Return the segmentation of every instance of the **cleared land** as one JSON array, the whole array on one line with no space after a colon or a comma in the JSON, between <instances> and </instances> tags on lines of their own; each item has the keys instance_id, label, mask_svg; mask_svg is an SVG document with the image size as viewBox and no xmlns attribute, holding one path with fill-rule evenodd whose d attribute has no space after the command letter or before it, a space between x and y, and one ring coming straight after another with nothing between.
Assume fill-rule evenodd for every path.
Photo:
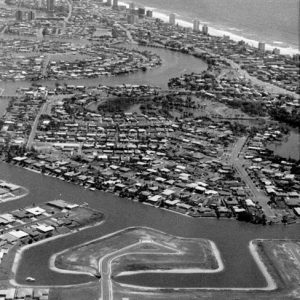
<instances>
[{"instance_id":1,"label":"cleared land","mask_svg":"<svg viewBox=\"0 0 300 300\"><path fill-rule=\"evenodd\" d=\"M269 274L276 282L277 288L273 290L239 289L181 289L162 289L164 288L157 289L142 287L123 285L117 282L113 282L114 295L116 299L127 297L132 300L143 299L159 300L166 299L216 299L273 299L277 300L286 299L300 299L300 241L282 240L254 240L252 244L267 270Z\"/></svg>"},{"instance_id":2,"label":"cleared land","mask_svg":"<svg viewBox=\"0 0 300 300\"><path fill-rule=\"evenodd\" d=\"M119 256L115 258L112 266L114 276L123 272L135 272L149 270L169 271L173 269L187 269L198 270L217 271L220 266L220 262L215 256L216 246L212 247L212 242L202 239L188 239L176 237L149 228L129 228L124 230L91 242L87 244L68 250L60 254L56 257L55 266L59 268L91 273L97 273L99 269L99 261L108 255L128 247L135 244L134 252L141 252L138 256L133 255ZM130 252L134 251L130 248Z\"/></svg>"}]
</instances>

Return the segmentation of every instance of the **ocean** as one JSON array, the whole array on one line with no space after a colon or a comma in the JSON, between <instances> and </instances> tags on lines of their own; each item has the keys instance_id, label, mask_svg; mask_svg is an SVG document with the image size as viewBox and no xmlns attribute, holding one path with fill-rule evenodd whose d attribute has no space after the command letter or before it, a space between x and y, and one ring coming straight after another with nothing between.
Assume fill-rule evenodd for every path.
<instances>
[{"instance_id":1,"label":"ocean","mask_svg":"<svg viewBox=\"0 0 300 300\"><path fill-rule=\"evenodd\" d=\"M167 21L170 13L175 13L179 24L185 26L191 26L193 19L199 19L202 24L207 24L209 28L209 33L213 35L230 35L233 40L243 40L256 47L259 41L265 42L268 49L279 48L283 54L291 54L299 53L299 20L300 0L137 0L133 1L137 7L144 7L152 9L155 16ZM132 2L128 0L122 1L127 2Z\"/></svg>"}]
</instances>

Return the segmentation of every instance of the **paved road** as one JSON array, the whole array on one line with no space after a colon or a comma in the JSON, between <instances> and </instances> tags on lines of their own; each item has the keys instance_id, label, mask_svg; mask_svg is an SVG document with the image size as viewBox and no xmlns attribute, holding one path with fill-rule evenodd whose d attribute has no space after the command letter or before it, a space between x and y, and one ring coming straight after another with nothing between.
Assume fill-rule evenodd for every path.
<instances>
[{"instance_id":1,"label":"paved road","mask_svg":"<svg viewBox=\"0 0 300 300\"><path fill-rule=\"evenodd\" d=\"M31 129L30 136L29 134L28 140L26 146L27 149L30 149L34 140L35 135L37 130L38 122L41 115L46 111L48 104L47 102L43 104L39 112L36 117Z\"/></svg>"},{"instance_id":2,"label":"paved road","mask_svg":"<svg viewBox=\"0 0 300 300\"><path fill-rule=\"evenodd\" d=\"M129 30L124 26L118 23L117 25L126 32L127 37L130 43L134 44L138 44L132 37L130 30Z\"/></svg>"},{"instance_id":3,"label":"paved road","mask_svg":"<svg viewBox=\"0 0 300 300\"><path fill-rule=\"evenodd\" d=\"M68 0L67 2L69 9L67 17L64 19L64 27L66 26L66 22L67 24L72 14L73 7L72 5L72 1Z\"/></svg>"},{"instance_id":4,"label":"paved road","mask_svg":"<svg viewBox=\"0 0 300 300\"><path fill-rule=\"evenodd\" d=\"M276 217L273 211L269 205L266 203L270 200L269 199L264 193L264 192L258 189L249 176L243 166L241 159L238 157L247 139L247 136L239 138L232 151L231 156L231 162L243 180L250 189L254 199L252 200L257 201L258 201L262 209L266 216L267 220L271 220L275 218Z\"/></svg>"},{"instance_id":5,"label":"paved road","mask_svg":"<svg viewBox=\"0 0 300 300\"><path fill-rule=\"evenodd\" d=\"M101 300L112 300L113 298L113 294L111 278L111 261L117 257L121 255L129 252L128 250L133 248L140 244L143 241L139 241L135 243L134 243L114 252L111 253L103 257L99 262L99 271L101 274Z\"/></svg>"},{"instance_id":6,"label":"paved road","mask_svg":"<svg viewBox=\"0 0 300 300\"><path fill-rule=\"evenodd\" d=\"M245 70L241 69L241 66L230 59L224 58L231 66L231 68L237 72L238 72L239 76L251 81L253 85L254 84L261 86L266 90L271 93L280 94L287 94L298 99L300 98L300 96L296 93L285 89L270 83L262 81L255 77L251 75Z\"/></svg>"},{"instance_id":7,"label":"paved road","mask_svg":"<svg viewBox=\"0 0 300 300\"><path fill-rule=\"evenodd\" d=\"M128 245L123 248L109 254L101 258L99 262L99 271L101 275L101 300L113 300L113 290L111 276L111 265L113 260L122 256L130 254L134 254L134 255L143 253L144 254L153 254L157 253L166 255L175 253L178 254L179 252L175 249L169 246L160 244L151 239L146 238L146 239L141 238L136 242L132 241L132 244ZM150 245L155 245L159 247L156 249L147 249L137 248L135 251L134 248L141 245L147 243ZM162 251L163 248L167 251Z\"/></svg>"}]
</instances>

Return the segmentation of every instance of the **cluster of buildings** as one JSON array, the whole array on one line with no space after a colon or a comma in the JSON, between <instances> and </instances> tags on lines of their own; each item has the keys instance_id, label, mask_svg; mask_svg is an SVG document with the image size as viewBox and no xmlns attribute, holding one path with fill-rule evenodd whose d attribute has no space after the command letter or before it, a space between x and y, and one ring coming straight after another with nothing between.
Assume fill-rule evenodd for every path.
<instances>
[{"instance_id":1,"label":"cluster of buildings","mask_svg":"<svg viewBox=\"0 0 300 300\"><path fill-rule=\"evenodd\" d=\"M16 250L23 245L32 244L38 241L46 239L56 235L67 234L84 227L98 223L103 220L103 214L90 208L61 200L54 200L39 206L32 206L18 209L0 214L0 275L1 279L8 279L7 276L12 255L14 255ZM18 298L18 296L13 296L16 298L10 298L3 294L6 290L0 290L0 297L7 297L3 299L47 299L49 298L31 298L33 290L30 289L31 294L23 298ZM36 291L39 297L43 296L44 290ZM29 278L28 281L34 281L34 278ZM21 295L21 290L15 290Z\"/></svg>"},{"instance_id":2,"label":"cluster of buildings","mask_svg":"<svg viewBox=\"0 0 300 300\"><path fill-rule=\"evenodd\" d=\"M296 216L300 216L300 177L292 171L297 167L297 163L278 158L273 156L271 151L266 148L267 143L270 138L276 139L281 132L273 128L269 128L258 133L252 138L248 142L242 155L244 164L246 165L246 169L250 177L259 189L263 191L270 199L269 204L276 213L277 217L292 222L295 220Z\"/></svg>"},{"instance_id":3,"label":"cluster of buildings","mask_svg":"<svg viewBox=\"0 0 300 300\"><path fill-rule=\"evenodd\" d=\"M48 300L49 298L49 289L45 288L44 289L40 288L11 288L7 289L1 289L0 292L0 299L3 300L31 300Z\"/></svg>"},{"instance_id":4,"label":"cluster of buildings","mask_svg":"<svg viewBox=\"0 0 300 300\"><path fill-rule=\"evenodd\" d=\"M33 25L32 22L25 22L24 20L22 21L8 23L3 33L4 33L11 36L13 35L16 36L38 37L40 34L40 26ZM23 19L23 15L22 13L22 17Z\"/></svg>"},{"instance_id":5,"label":"cluster of buildings","mask_svg":"<svg viewBox=\"0 0 300 300\"><path fill-rule=\"evenodd\" d=\"M0 81L5 81L36 80L40 78L41 76L42 69L44 57L42 55L38 55L34 54L30 56L26 56L21 53L13 56L9 54L6 54L1 57L2 66L0 72Z\"/></svg>"},{"instance_id":6,"label":"cluster of buildings","mask_svg":"<svg viewBox=\"0 0 300 300\"><path fill-rule=\"evenodd\" d=\"M42 77L43 68L46 57L46 55L50 55L54 53L58 53L63 54L67 52L73 52L79 49L76 46L69 42L55 41L38 41L27 39L0 39L0 61L2 66L0 72L0 81L36 80Z\"/></svg>"},{"instance_id":7,"label":"cluster of buildings","mask_svg":"<svg viewBox=\"0 0 300 300\"><path fill-rule=\"evenodd\" d=\"M70 182L83 186L92 190L96 189L117 194L117 195L173 211L195 217L227 217L236 216L248 210L258 215L263 214L257 205L249 200L250 194L243 182L241 182L232 167L217 160L200 160L196 157L181 155L173 158L163 149L159 151L149 150L141 153L140 157L134 156L130 153L126 153L127 160L116 160L114 156L100 155L92 161L85 157L82 162L77 162L68 158L62 159L48 155L43 155L23 157L15 157L14 162L19 165Z\"/></svg>"},{"instance_id":8,"label":"cluster of buildings","mask_svg":"<svg viewBox=\"0 0 300 300\"><path fill-rule=\"evenodd\" d=\"M18 34L30 34L39 35L41 26L46 27L44 32L50 35L66 39L82 38L86 39L89 38L93 39L96 31L98 39L99 28L110 30L111 34L104 33L105 39L119 41L128 37L127 33L129 32L133 39L139 43L170 48L180 51L186 51L192 54L197 53L197 51L203 52L212 53L218 58L227 58L237 63L251 75L261 80L283 88L293 92L299 93L299 56L292 57L279 54L278 48L271 52L265 50L265 44L261 42L257 48L248 45L241 41L236 43L227 36L219 37L209 35L207 26L203 25L201 31L199 20L193 20L193 28L188 28L176 26L176 15L171 13L169 22L165 23L156 19L152 18L152 12L140 7L137 10L132 2L127 9L125 6L119 5L117 1L105 3L88 1L80 4L74 3L72 6L72 13L67 22L58 23L50 18L36 20L38 26L34 26L24 23L8 25L7 32ZM49 8L53 6L54 0L48 0L49 4ZM42 25L47 20L47 26ZM122 25L121 29L118 25Z\"/></svg>"},{"instance_id":9,"label":"cluster of buildings","mask_svg":"<svg viewBox=\"0 0 300 300\"><path fill-rule=\"evenodd\" d=\"M21 190L21 187L17 185L7 182L3 180L0 180L0 203L3 202L9 201L9 200L14 198L15 196L16 198L16 193Z\"/></svg>"},{"instance_id":10,"label":"cluster of buildings","mask_svg":"<svg viewBox=\"0 0 300 300\"><path fill-rule=\"evenodd\" d=\"M27 207L8 212L0 215L0 253L4 253L2 256L2 261L5 257L3 256L16 244L30 244L35 242L52 236L56 234L65 234L88 223L88 219L86 216L82 219L81 215L88 213L91 220L95 221L96 216L100 216L91 209L84 207L80 207L76 204L70 203L63 200L54 200L40 206Z\"/></svg>"},{"instance_id":11,"label":"cluster of buildings","mask_svg":"<svg viewBox=\"0 0 300 300\"><path fill-rule=\"evenodd\" d=\"M5 29L3 33L11 35L34 37L41 38L42 36L42 32L44 29L44 33L51 32L57 32L56 28L63 28L64 21L68 14L69 8L68 1L60 0L62 1L57 1L57 11L54 16L55 8L55 0L34 0L24 1L20 0L17 4L10 1L6 1L7 7L1 7L0 11L10 12L9 16L0 16L0 19L5 17L5 23L3 29Z\"/></svg>"},{"instance_id":12,"label":"cluster of buildings","mask_svg":"<svg viewBox=\"0 0 300 300\"><path fill-rule=\"evenodd\" d=\"M7 24L7 22L13 18L15 11L14 9L4 7L0 7L0 33L4 29Z\"/></svg>"},{"instance_id":13,"label":"cluster of buildings","mask_svg":"<svg viewBox=\"0 0 300 300\"><path fill-rule=\"evenodd\" d=\"M16 20L16 21L21 22L26 20L31 21L35 20L36 14L34 13L36 12L31 10L29 11L17 10L15 14Z\"/></svg>"},{"instance_id":14,"label":"cluster of buildings","mask_svg":"<svg viewBox=\"0 0 300 300\"><path fill-rule=\"evenodd\" d=\"M13 39L11 40L1 40L0 43L3 47L0 53L0 60L2 63L2 67L0 71L0 80L5 81L10 80L14 81L23 80L54 79L70 79L96 77L107 75L113 75L149 69L161 64L161 60L158 56L146 51L130 50L103 44L97 43L82 45L77 45L70 42L54 41L39 41L17 40ZM55 57L50 57L55 53Z\"/></svg>"},{"instance_id":15,"label":"cluster of buildings","mask_svg":"<svg viewBox=\"0 0 300 300\"><path fill-rule=\"evenodd\" d=\"M25 97L16 98L11 102L7 110L2 127L0 133L0 144L5 146L7 139L9 145L21 146L25 145L32 128L32 126L43 104L46 100L47 90L44 88L40 88L33 91L25 91Z\"/></svg>"},{"instance_id":16,"label":"cluster of buildings","mask_svg":"<svg viewBox=\"0 0 300 300\"><path fill-rule=\"evenodd\" d=\"M47 68L47 78L55 79L82 78L84 77L89 78L97 77L105 75L117 75L136 71L149 69L161 64L160 58L156 55L146 52L142 53L136 50L128 51L127 49L117 48L110 46L104 46L101 44L94 44L89 47L81 48L79 52L83 57L78 58L73 61L50 61Z\"/></svg>"},{"instance_id":17,"label":"cluster of buildings","mask_svg":"<svg viewBox=\"0 0 300 300\"><path fill-rule=\"evenodd\" d=\"M62 8L67 7L67 1L65 0L25 0L27 1L22 0L18 1L14 0L6 0L5 3L6 4L11 7L16 6L20 9L20 8L24 10L35 10L39 12L40 13L53 13L57 10L55 9L59 8L61 12Z\"/></svg>"},{"instance_id":18,"label":"cluster of buildings","mask_svg":"<svg viewBox=\"0 0 300 300\"><path fill-rule=\"evenodd\" d=\"M34 145L40 149L39 154L35 152L28 152L21 155L12 155L12 162L21 166L52 176L81 185L92 190L98 189L115 193L120 196L162 207L193 216L237 216L242 213L249 210L259 218L262 214L259 206L249 201L251 194L244 183L231 165L218 159L233 146L235 139L230 123L216 122L210 120L185 118L177 121L172 121L158 115L147 116L142 114L128 113L87 112L83 109L88 103L83 97L79 97L80 90L76 90L77 97L67 98L54 103L51 109L51 114L41 116L35 134ZM118 93L110 90L110 94ZM89 93L83 89L84 94Z\"/></svg>"},{"instance_id":19,"label":"cluster of buildings","mask_svg":"<svg viewBox=\"0 0 300 300\"><path fill-rule=\"evenodd\" d=\"M138 23L140 19L148 18L152 18L153 16L153 11L151 10L146 10L145 8L141 7L136 8L134 3L130 3L129 5L129 9L127 11L127 23L130 24L134 24Z\"/></svg>"},{"instance_id":20,"label":"cluster of buildings","mask_svg":"<svg viewBox=\"0 0 300 300\"><path fill-rule=\"evenodd\" d=\"M173 49L179 51L187 51L191 54L199 53L213 53L217 59L227 58L237 63L250 74L261 80L284 88L293 92L299 93L298 87L299 77L299 56L291 57L287 55L280 55L278 48L273 51L266 51L264 43L260 43L258 48L252 47L241 41L236 43L227 36L220 37L208 35L208 28L205 24L200 31L199 26L199 21L194 19L193 28L187 28L173 25L176 23L176 16L171 13L169 23L165 23L156 19L146 19L132 26L128 27L133 37L137 42L151 46L159 46Z\"/></svg>"},{"instance_id":21,"label":"cluster of buildings","mask_svg":"<svg viewBox=\"0 0 300 300\"><path fill-rule=\"evenodd\" d=\"M169 83L169 87L173 89L183 89L192 91L204 97L225 103L232 106L241 107L247 113L251 115L258 115L262 116L267 115L268 110L274 108L277 104L283 109L291 110L294 109L299 109L300 105L299 100L293 97L286 97L283 99L281 95L267 92L261 87L253 84L248 80L234 76L227 75L219 77L219 73L215 74L205 71L199 74L186 74L180 77L170 79Z\"/></svg>"},{"instance_id":22,"label":"cluster of buildings","mask_svg":"<svg viewBox=\"0 0 300 300\"><path fill-rule=\"evenodd\" d=\"M236 137L230 122L216 121L203 118L192 118L182 115L178 118L163 116L158 113L163 102L157 102L159 91L152 87L129 85L110 87L102 86L90 88L79 86L57 86L53 92L41 87L24 91L25 96L12 103L5 117L1 133L3 137L2 145L3 149L7 135L11 136L10 147L26 145L29 133L32 137L32 146L39 152L11 151L10 158L12 162L26 168L81 185L92 190L98 189L115 193L120 196L162 207L193 216L238 216L244 213L254 215L254 222L262 223L263 212L248 188L232 166L230 161L224 160L232 150ZM149 114L126 112L115 113L110 110L110 105L103 105L107 99L109 104L116 100L121 106L123 97L127 99L140 99L145 107L155 105L158 111L146 110ZM225 79L218 82L230 97L242 97L239 93L244 92L246 98L259 97L260 90L247 85L247 82L232 81ZM252 168L254 163L259 164L258 155L267 155L271 165L274 157L263 146L255 155L248 153L259 150L252 148L260 137L258 133L253 139L248 139L249 146L244 158L246 166L248 159L251 164L247 169L251 177L260 178L257 172L261 172L259 167ZM215 91L220 93L214 96L205 86L215 85L214 78L195 74L191 82L177 78L176 81L188 84L200 84L203 96L224 98L223 90L215 86ZM295 199L297 188L297 177L286 170L280 175L290 189L291 179L295 181L296 190L286 190L286 197ZM282 134L277 130L263 133L261 141L279 140ZM181 102L178 93L171 109L180 111L187 103L183 98ZM46 101L46 96L58 93L67 95L56 101ZM39 109L44 105L48 106L47 111L37 119ZM294 213L289 202L286 202L286 212L294 217ZM262 167L263 181L270 176ZM27 118L20 112L24 108L23 103L26 107ZM269 183L265 194L270 198L270 188ZM37 128L32 132L33 122ZM21 129L28 127L26 134Z\"/></svg>"}]
</instances>

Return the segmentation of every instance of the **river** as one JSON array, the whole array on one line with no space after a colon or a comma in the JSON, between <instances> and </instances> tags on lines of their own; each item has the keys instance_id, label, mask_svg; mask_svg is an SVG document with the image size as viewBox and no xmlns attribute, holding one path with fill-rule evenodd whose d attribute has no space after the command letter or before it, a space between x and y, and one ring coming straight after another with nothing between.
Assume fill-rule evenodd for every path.
<instances>
[{"instance_id":1,"label":"river","mask_svg":"<svg viewBox=\"0 0 300 300\"><path fill-rule=\"evenodd\" d=\"M43 80L35 81L35 83L51 87L55 87L55 83L64 83L76 85L94 86L98 86L99 84L106 85L133 84L145 84L159 87L163 89L167 89L168 79L185 73L200 72L207 68L207 64L198 58L178 52L157 48L152 48L135 45L137 46L126 45L127 49L131 47L143 51L148 50L160 56L162 60L162 65L146 71L139 71L132 73L115 76L107 76L91 79L56 80ZM28 81L18 81L16 82L0 82L0 88L4 89L3 95L7 96L11 96L15 95L16 91L19 87L29 87L34 82ZM120 46L124 46L124 44L120 44Z\"/></svg>"},{"instance_id":2,"label":"river","mask_svg":"<svg viewBox=\"0 0 300 300\"><path fill-rule=\"evenodd\" d=\"M299 225L283 226L276 225L272 226L261 226L229 220L203 219L191 218L117 197L117 196L97 191L93 192L63 181L0 162L0 178L24 186L30 190L30 194L22 199L0 204L1 213L34 203L37 204L59 198L77 203L88 202L90 206L103 212L106 218L103 224L41 245L26 249L15 279L20 283L26 283L25 278L29 276L36 278L35 285L42 285L51 284L56 285L77 284L89 281L90 277L83 275L57 274L48 269L48 262L51 255L57 252L126 227L135 226L147 226L175 235L184 237L205 238L213 240L219 249L226 269L218 274L161 274L134 276L120 278L124 282L134 282L140 284L150 283L159 287L163 281L165 286L224 287L261 287L265 285L265 280L249 252L248 247L250 240L257 238L285 238L294 239L299 238Z\"/></svg>"},{"instance_id":3,"label":"river","mask_svg":"<svg viewBox=\"0 0 300 300\"><path fill-rule=\"evenodd\" d=\"M64 83L76 85L97 86L100 84L105 85L136 84L146 84L159 87L163 89L167 89L167 83L169 78L180 76L181 74L195 72L201 72L207 68L207 64L201 60L190 55L159 48L152 48L136 45L120 44L121 47L134 48L143 51L151 51L161 57L162 61L162 65L146 71L147 72L140 71L133 73L116 76L91 79L61 80L60 83ZM280 143L270 145L269 149L274 150L274 153L285 158L300 159L300 143L300 135L293 130L288 138L288 139ZM20 87L29 87L33 83L29 81L19 81L17 82L0 82L0 88L4 89L3 95L8 96L12 96L16 94L16 90ZM8 104L8 99L0 99L0 117L3 115ZM44 85L53 87L59 81L43 80L35 82ZM139 111L138 107L136 106L133 111Z\"/></svg>"}]
</instances>

